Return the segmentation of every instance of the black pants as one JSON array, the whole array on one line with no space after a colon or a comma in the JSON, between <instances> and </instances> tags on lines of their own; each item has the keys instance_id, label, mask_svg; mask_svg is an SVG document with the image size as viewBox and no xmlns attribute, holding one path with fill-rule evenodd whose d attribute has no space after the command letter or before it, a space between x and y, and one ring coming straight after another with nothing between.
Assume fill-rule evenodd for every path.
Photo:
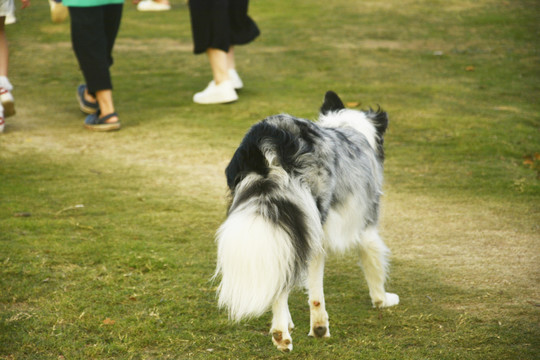
<instances>
[{"instance_id":1,"label":"black pants","mask_svg":"<svg viewBox=\"0 0 540 360\"><path fill-rule=\"evenodd\" d=\"M90 94L94 95L96 91L112 89L112 83L109 69L113 63L112 51L120 25L122 16L123 4L117 5L108 5L92 7L69 7L71 22L71 37L73 49L84 77Z\"/></svg>"},{"instance_id":2,"label":"black pants","mask_svg":"<svg viewBox=\"0 0 540 360\"><path fill-rule=\"evenodd\" d=\"M194 53L199 54L204 52L209 48L215 48L228 52L230 46L246 44L254 40L261 33L255 23L247 14L249 0L190 0L189 4L192 32L194 44Z\"/></svg>"}]
</instances>

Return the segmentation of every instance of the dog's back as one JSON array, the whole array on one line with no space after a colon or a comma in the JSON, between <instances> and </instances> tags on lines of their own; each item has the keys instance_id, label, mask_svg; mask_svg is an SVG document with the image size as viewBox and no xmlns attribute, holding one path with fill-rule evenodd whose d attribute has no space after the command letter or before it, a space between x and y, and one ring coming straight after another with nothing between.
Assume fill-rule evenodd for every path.
<instances>
[{"instance_id":1,"label":"dog's back","mask_svg":"<svg viewBox=\"0 0 540 360\"><path fill-rule=\"evenodd\" d=\"M254 125L247 133L226 170L227 183L231 193L231 201L227 219L217 232L218 256L216 275L221 274L222 280L219 289L219 304L228 308L231 318L238 320L244 317L257 316L266 310L281 292L289 290L304 274L311 258L327 249L338 251L345 250L361 239L355 234L372 225L376 225L382 184L382 162L384 158L381 140L387 125L386 113L346 110L336 94L328 92L322 108L319 122L313 122L283 114L270 117Z\"/></svg>"}]
</instances>

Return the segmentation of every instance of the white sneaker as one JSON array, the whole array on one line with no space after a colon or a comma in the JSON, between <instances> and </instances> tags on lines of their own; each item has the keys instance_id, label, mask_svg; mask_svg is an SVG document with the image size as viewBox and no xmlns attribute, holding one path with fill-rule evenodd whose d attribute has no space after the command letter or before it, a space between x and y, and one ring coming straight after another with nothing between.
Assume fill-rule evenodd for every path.
<instances>
[{"instance_id":1,"label":"white sneaker","mask_svg":"<svg viewBox=\"0 0 540 360\"><path fill-rule=\"evenodd\" d=\"M229 73L229 77L232 83L235 90L239 90L243 88L243 83L236 70L234 69L229 69L228 72Z\"/></svg>"},{"instance_id":2,"label":"white sneaker","mask_svg":"<svg viewBox=\"0 0 540 360\"><path fill-rule=\"evenodd\" d=\"M201 92L196 93L193 97L193 102L200 104L220 104L233 102L239 99L231 80L227 80L217 85L212 80L207 87Z\"/></svg>"},{"instance_id":3,"label":"white sneaker","mask_svg":"<svg viewBox=\"0 0 540 360\"><path fill-rule=\"evenodd\" d=\"M13 24L17 22L14 12L11 13L8 13L5 18L5 25Z\"/></svg>"},{"instance_id":4,"label":"white sneaker","mask_svg":"<svg viewBox=\"0 0 540 360\"><path fill-rule=\"evenodd\" d=\"M171 8L170 4L168 4L156 2L152 0L144 0L140 2L139 2L137 6L137 10L140 11L167 11L171 9Z\"/></svg>"},{"instance_id":5,"label":"white sneaker","mask_svg":"<svg viewBox=\"0 0 540 360\"><path fill-rule=\"evenodd\" d=\"M10 91L2 87L0 87L0 103L2 107L3 113L2 115L5 115L6 118L15 114L15 107L14 100L13 96Z\"/></svg>"}]
</instances>

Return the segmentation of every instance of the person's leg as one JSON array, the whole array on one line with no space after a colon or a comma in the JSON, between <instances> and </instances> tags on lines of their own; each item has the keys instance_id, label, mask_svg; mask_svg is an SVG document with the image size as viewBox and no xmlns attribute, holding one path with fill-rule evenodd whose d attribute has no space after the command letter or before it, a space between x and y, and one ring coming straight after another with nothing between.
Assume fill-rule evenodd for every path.
<instances>
[{"instance_id":1,"label":"person's leg","mask_svg":"<svg viewBox=\"0 0 540 360\"><path fill-rule=\"evenodd\" d=\"M112 87L109 70L110 62L110 56L108 50L107 39L105 31L104 18L102 7L69 7L71 22L71 30L72 46L88 88L88 92L93 96L97 90L112 89Z\"/></svg>"},{"instance_id":2,"label":"person's leg","mask_svg":"<svg viewBox=\"0 0 540 360\"><path fill-rule=\"evenodd\" d=\"M9 81L8 76L8 67L9 59L8 44L5 32L5 18L3 15L0 19L0 103L3 107L1 117L7 117L11 116L15 114L15 108L13 95L11 93L13 87Z\"/></svg>"},{"instance_id":3,"label":"person's leg","mask_svg":"<svg viewBox=\"0 0 540 360\"><path fill-rule=\"evenodd\" d=\"M87 7L69 7L70 12L72 33L72 43L74 51L88 86L89 93L93 95L97 90L112 89L112 83L109 69L113 62L112 55L112 50L119 26L121 14L122 5L115 6L110 4L109 6ZM115 15L111 17L112 7L116 7Z\"/></svg>"},{"instance_id":4,"label":"person's leg","mask_svg":"<svg viewBox=\"0 0 540 360\"><path fill-rule=\"evenodd\" d=\"M1 16L0 19L0 76L6 76L7 74L8 51L6 38L5 35L5 16ZM3 107L0 102L0 133L3 132L5 124L4 117L4 111Z\"/></svg>"},{"instance_id":5,"label":"person's leg","mask_svg":"<svg viewBox=\"0 0 540 360\"><path fill-rule=\"evenodd\" d=\"M96 98L99 104L100 108L100 116L103 117L115 113L114 104L112 94L112 90L109 89L105 90L100 90L96 92ZM114 123L119 121L118 116L115 115L108 118L105 122L108 123Z\"/></svg>"},{"instance_id":6,"label":"person's leg","mask_svg":"<svg viewBox=\"0 0 540 360\"><path fill-rule=\"evenodd\" d=\"M87 84L87 90L84 96L89 101L97 101L99 105L101 118L115 112L112 94L112 83L109 69L113 62L112 55L112 50L119 28L122 11L122 5L109 5L111 6L78 8L69 7L72 27L72 40L73 48ZM119 118L115 116L109 118L106 122L117 122Z\"/></svg>"},{"instance_id":7,"label":"person's leg","mask_svg":"<svg viewBox=\"0 0 540 360\"><path fill-rule=\"evenodd\" d=\"M203 104L214 104L229 103L237 100L238 96L229 75L230 75L228 67L228 54L224 50L213 48L208 48L206 52L210 63L213 75L213 79L204 90L195 94L192 100L196 103Z\"/></svg>"},{"instance_id":8,"label":"person's leg","mask_svg":"<svg viewBox=\"0 0 540 360\"><path fill-rule=\"evenodd\" d=\"M229 76L228 72L229 66L229 58L228 53L220 49L210 48L207 51L208 58L210 63L215 83L218 85L224 81L229 80Z\"/></svg>"},{"instance_id":9,"label":"person's leg","mask_svg":"<svg viewBox=\"0 0 540 360\"><path fill-rule=\"evenodd\" d=\"M9 60L8 46L5 31L5 15L0 18L0 76L7 76L8 72L8 58Z\"/></svg>"},{"instance_id":10,"label":"person's leg","mask_svg":"<svg viewBox=\"0 0 540 360\"><path fill-rule=\"evenodd\" d=\"M230 48L229 37L229 28L227 12L228 0L190 0L189 5L195 54L207 53L213 77L213 79L204 90L195 94L192 101L201 104L215 104L232 102L237 100L238 96L230 80L228 64L228 53Z\"/></svg>"},{"instance_id":11,"label":"person's leg","mask_svg":"<svg viewBox=\"0 0 540 360\"><path fill-rule=\"evenodd\" d=\"M109 63L109 67L113 65L113 60L112 53L116 38L120 28L123 10L123 5L108 5L103 7L104 11L104 18L105 32L107 43L107 51Z\"/></svg>"},{"instance_id":12,"label":"person's leg","mask_svg":"<svg viewBox=\"0 0 540 360\"><path fill-rule=\"evenodd\" d=\"M105 31L107 42L107 50L109 67L112 66L113 62L112 52L120 26L121 22L123 8L122 5L110 5L104 7L104 17ZM110 88L111 89L104 89L95 91L97 101L99 103L101 115L104 116L115 113L115 111L112 93L112 82ZM107 119L106 123L111 123L119 121L118 116L114 116Z\"/></svg>"},{"instance_id":13,"label":"person's leg","mask_svg":"<svg viewBox=\"0 0 540 360\"><path fill-rule=\"evenodd\" d=\"M234 69L236 68L234 50L234 46L230 46L229 50L227 53L227 66L228 70Z\"/></svg>"}]
</instances>

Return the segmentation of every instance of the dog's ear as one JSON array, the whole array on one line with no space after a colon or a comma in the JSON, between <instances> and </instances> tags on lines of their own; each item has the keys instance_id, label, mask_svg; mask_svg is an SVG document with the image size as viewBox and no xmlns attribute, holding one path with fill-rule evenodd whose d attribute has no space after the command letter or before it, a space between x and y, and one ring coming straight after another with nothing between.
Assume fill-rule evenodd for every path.
<instances>
[{"instance_id":1,"label":"dog's ear","mask_svg":"<svg viewBox=\"0 0 540 360\"><path fill-rule=\"evenodd\" d=\"M336 111L344 109L345 107L343 103L339 97L335 92L331 91L327 91L325 95L324 101L320 109L320 112L325 115L330 112L332 111Z\"/></svg>"}]
</instances>

